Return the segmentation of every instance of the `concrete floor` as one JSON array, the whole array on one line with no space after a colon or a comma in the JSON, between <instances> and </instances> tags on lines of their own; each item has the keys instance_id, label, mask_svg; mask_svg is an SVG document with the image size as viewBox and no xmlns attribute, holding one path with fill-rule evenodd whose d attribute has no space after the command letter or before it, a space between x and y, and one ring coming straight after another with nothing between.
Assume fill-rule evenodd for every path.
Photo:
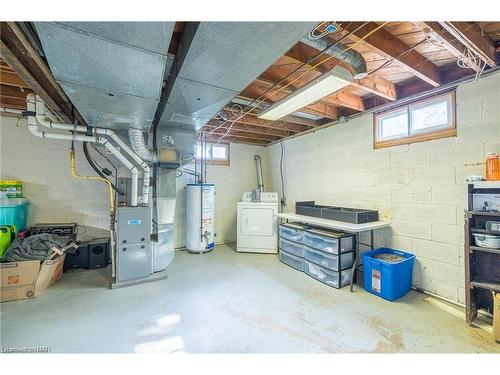
<instances>
[{"instance_id":1,"label":"concrete floor","mask_svg":"<svg viewBox=\"0 0 500 375\"><path fill-rule=\"evenodd\" d=\"M65 273L61 280L36 299L1 303L1 347L51 346L52 352L156 352L261 353L346 352L350 353L369 352L381 353L416 352L459 352L463 353L500 352L500 348L485 331L469 327L461 320L425 302L422 294L413 291L397 302L390 303L357 288L354 294L349 293L348 287L337 291L282 264L275 255L238 254L229 245L220 245L210 254L196 255L178 251L169 271L169 278L158 282L115 290L108 290L109 270L75 270Z\"/></svg>"}]
</instances>

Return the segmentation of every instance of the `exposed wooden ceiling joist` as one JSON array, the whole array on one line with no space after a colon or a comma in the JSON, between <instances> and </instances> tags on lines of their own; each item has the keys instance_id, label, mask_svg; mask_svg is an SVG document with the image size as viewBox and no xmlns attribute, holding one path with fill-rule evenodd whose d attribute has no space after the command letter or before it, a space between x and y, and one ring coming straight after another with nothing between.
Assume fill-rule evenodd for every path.
<instances>
[{"instance_id":1,"label":"exposed wooden ceiling joist","mask_svg":"<svg viewBox=\"0 0 500 375\"><path fill-rule=\"evenodd\" d=\"M281 118L281 120L287 123L290 123L302 125L310 128L320 126L324 124L324 120L314 120L296 116L294 115L289 115Z\"/></svg>"},{"instance_id":2,"label":"exposed wooden ceiling joist","mask_svg":"<svg viewBox=\"0 0 500 375\"><path fill-rule=\"evenodd\" d=\"M261 133L259 134L252 133L232 128L230 132L226 129L221 128L217 128L208 126L209 127L204 127L204 131L206 131L207 135L211 135L218 138L227 135L235 136L244 139L255 139L267 141L274 141L283 138L279 136L275 136Z\"/></svg>"},{"instance_id":3,"label":"exposed wooden ceiling joist","mask_svg":"<svg viewBox=\"0 0 500 375\"><path fill-rule=\"evenodd\" d=\"M295 133L297 132L291 132L284 129L277 129L257 127L251 125L247 125L239 123L233 123L231 126L231 123L220 124L215 121L211 121L206 126L205 124L204 129L210 130L219 129L223 129L226 131L229 129L233 130L244 131L248 133L257 134L263 134L277 137L281 138Z\"/></svg>"},{"instance_id":4,"label":"exposed wooden ceiling joist","mask_svg":"<svg viewBox=\"0 0 500 375\"><path fill-rule=\"evenodd\" d=\"M206 140L209 142L218 143L218 142L223 143L231 142L263 146L269 143L269 141L265 140L248 137L243 138L241 137L229 135L227 136L226 136L221 139L220 136L207 136Z\"/></svg>"},{"instance_id":5,"label":"exposed wooden ceiling joist","mask_svg":"<svg viewBox=\"0 0 500 375\"><path fill-rule=\"evenodd\" d=\"M29 93L33 91L20 87L16 87L2 84L0 84L0 106L17 109L26 109L26 97Z\"/></svg>"},{"instance_id":6,"label":"exposed wooden ceiling joist","mask_svg":"<svg viewBox=\"0 0 500 375\"><path fill-rule=\"evenodd\" d=\"M322 125L318 124L311 120L303 119L299 119L295 116L289 116L282 118L282 121L271 121L260 119L255 116L258 114L251 112L253 113L246 113L243 117L238 118L237 122L239 123L265 128L271 128L280 130L284 128L289 131L296 132L301 132L308 129L314 127ZM227 107L223 109L230 113L237 115L240 113L231 107Z\"/></svg>"},{"instance_id":7,"label":"exposed wooden ceiling joist","mask_svg":"<svg viewBox=\"0 0 500 375\"><path fill-rule=\"evenodd\" d=\"M65 121L70 122L75 118L83 125L85 122L78 112L72 105L62 89L56 81L49 69L33 47L24 33L16 22L0 22L0 56L33 91L42 98L45 103Z\"/></svg>"},{"instance_id":8,"label":"exposed wooden ceiling joist","mask_svg":"<svg viewBox=\"0 0 500 375\"><path fill-rule=\"evenodd\" d=\"M398 95L402 98L424 93L425 92L433 89L434 87L430 85L426 82L415 77L397 85ZM475 74L473 70L469 69L462 68L458 68L456 62L452 62L445 65L440 68L440 75L444 78L446 83L453 82L471 76Z\"/></svg>"},{"instance_id":9,"label":"exposed wooden ceiling joist","mask_svg":"<svg viewBox=\"0 0 500 375\"><path fill-rule=\"evenodd\" d=\"M455 58L464 57L464 46L455 38L438 22L430 21L424 22L416 22L429 37L432 38L434 43L437 43L450 52ZM480 67L474 67L476 71L480 70Z\"/></svg>"},{"instance_id":10,"label":"exposed wooden ceiling joist","mask_svg":"<svg viewBox=\"0 0 500 375\"><path fill-rule=\"evenodd\" d=\"M492 40L488 36L484 34L480 27L477 23L461 22L439 22L443 27L459 39L463 44L467 45L482 56L486 61L488 65L492 67L496 66L495 55L495 46Z\"/></svg>"},{"instance_id":11,"label":"exposed wooden ceiling joist","mask_svg":"<svg viewBox=\"0 0 500 375\"><path fill-rule=\"evenodd\" d=\"M374 49L396 63L403 66L421 79L436 87L441 84L441 80L438 67L426 58L407 45L398 38L383 28L381 28L374 32L373 31L379 27L375 22L369 22L365 24L361 22L350 22L343 30L350 32L349 39L356 42L372 31L373 33L362 41Z\"/></svg>"},{"instance_id":12,"label":"exposed wooden ceiling joist","mask_svg":"<svg viewBox=\"0 0 500 375\"><path fill-rule=\"evenodd\" d=\"M286 53L286 56L300 63L305 64L304 69L309 69L319 63L324 62L313 68L314 70L323 73L330 71L333 67L338 65L350 70L352 69L350 66L334 58L324 54L307 63L320 52L312 47L300 42ZM356 87L368 92L392 101L396 100L396 88L393 83L376 75L369 75L368 77L358 80L353 81L352 86Z\"/></svg>"},{"instance_id":13,"label":"exposed wooden ceiling joist","mask_svg":"<svg viewBox=\"0 0 500 375\"><path fill-rule=\"evenodd\" d=\"M9 65L4 61L0 58L0 84L15 87L29 88L29 85L21 79Z\"/></svg>"}]
</instances>

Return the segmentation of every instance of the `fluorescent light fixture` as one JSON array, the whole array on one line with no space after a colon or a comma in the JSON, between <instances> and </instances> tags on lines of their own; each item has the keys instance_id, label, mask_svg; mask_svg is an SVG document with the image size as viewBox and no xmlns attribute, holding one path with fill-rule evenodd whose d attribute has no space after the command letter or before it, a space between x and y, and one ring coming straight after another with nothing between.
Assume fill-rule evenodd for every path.
<instances>
[{"instance_id":1,"label":"fluorescent light fixture","mask_svg":"<svg viewBox=\"0 0 500 375\"><path fill-rule=\"evenodd\" d=\"M341 67L337 66L330 71L322 75L271 106L260 113L257 117L264 119L273 121L290 114L304 107L349 85L352 81L352 76L349 71Z\"/></svg>"}]
</instances>

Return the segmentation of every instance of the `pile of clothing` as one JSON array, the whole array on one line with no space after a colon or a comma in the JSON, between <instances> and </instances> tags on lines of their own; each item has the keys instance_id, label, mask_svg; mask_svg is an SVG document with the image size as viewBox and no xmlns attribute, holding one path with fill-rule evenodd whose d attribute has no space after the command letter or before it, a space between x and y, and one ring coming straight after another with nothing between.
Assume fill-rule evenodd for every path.
<instances>
[{"instance_id":1,"label":"pile of clothing","mask_svg":"<svg viewBox=\"0 0 500 375\"><path fill-rule=\"evenodd\" d=\"M2 261L7 262L11 262L33 260L38 260L43 261L49 259L53 252L53 248L62 249L74 242L74 238L71 236L62 236L54 234L42 233L23 238L17 238L13 241L5 252Z\"/></svg>"}]
</instances>

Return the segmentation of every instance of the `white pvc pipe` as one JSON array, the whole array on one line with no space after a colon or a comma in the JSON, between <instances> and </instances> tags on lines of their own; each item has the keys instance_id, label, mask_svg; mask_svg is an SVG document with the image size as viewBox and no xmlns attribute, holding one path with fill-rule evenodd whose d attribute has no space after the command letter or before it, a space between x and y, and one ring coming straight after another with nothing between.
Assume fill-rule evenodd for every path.
<instances>
[{"instance_id":1,"label":"white pvc pipe","mask_svg":"<svg viewBox=\"0 0 500 375\"><path fill-rule=\"evenodd\" d=\"M1 108L0 106L0 112L5 113L9 113L14 114L21 115L23 111L22 110L7 108L2 106Z\"/></svg>"},{"instance_id":2,"label":"white pvc pipe","mask_svg":"<svg viewBox=\"0 0 500 375\"><path fill-rule=\"evenodd\" d=\"M130 172L132 177L131 206L136 207L137 205L138 173L137 168L126 158L121 154L119 150L112 145L107 139L96 136L90 136L78 134L65 134L41 132L38 128L38 118L34 116L28 116L28 127L31 133L37 137L64 140L71 140L84 142L97 143L101 144L114 155L117 159L121 161ZM36 106L34 102L34 94L29 94L27 98L27 107L29 112L36 112ZM52 129L76 130L74 126L69 124L62 124L52 123ZM71 129L67 129L66 125L72 128Z\"/></svg>"},{"instance_id":3,"label":"white pvc pipe","mask_svg":"<svg viewBox=\"0 0 500 375\"><path fill-rule=\"evenodd\" d=\"M144 171L143 180L143 185L142 204L148 205L149 201L150 183L150 169L147 163L143 160L111 129L97 128L92 129L98 134L108 136L115 141L117 145L127 153ZM87 132L87 127L83 126L63 123L57 123L47 119L46 116L46 105L37 95L36 100L36 118L39 124L49 128L72 131L83 132ZM132 194L134 191L134 185L138 187L138 181L132 180ZM136 191L136 194L131 196L137 196L137 188Z\"/></svg>"}]
</instances>

